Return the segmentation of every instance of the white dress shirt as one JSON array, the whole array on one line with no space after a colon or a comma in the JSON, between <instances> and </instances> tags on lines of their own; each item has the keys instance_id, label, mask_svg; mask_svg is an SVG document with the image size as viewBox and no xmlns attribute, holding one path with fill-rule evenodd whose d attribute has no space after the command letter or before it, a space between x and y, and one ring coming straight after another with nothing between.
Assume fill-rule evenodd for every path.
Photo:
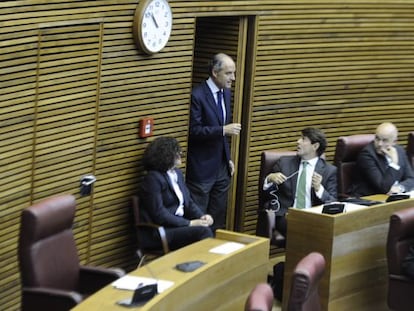
<instances>
[{"instance_id":1,"label":"white dress shirt","mask_svg":"<svg viewBox=\"0 0 414 311\"><path fill-rule=\"evenodd\" d=\"M178 179L177 174L174 169L171 169L167 171L167 173L173 186L175 192L179 201L179 204L175 213L175 215L180 216L184 216L184 199L183 194L178 184Z\"/></svg>"}]
</instances>

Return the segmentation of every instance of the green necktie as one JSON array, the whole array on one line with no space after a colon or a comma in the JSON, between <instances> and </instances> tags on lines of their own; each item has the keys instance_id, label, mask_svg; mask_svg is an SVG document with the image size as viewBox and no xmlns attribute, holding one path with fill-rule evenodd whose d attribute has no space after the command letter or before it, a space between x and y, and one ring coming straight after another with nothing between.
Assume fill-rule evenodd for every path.
<instances>
[{"instance_id":1,"label":"green necktie","mask_svg":"<svg viewBox=\"0 0 414 311\"><path fill-rule=\"evenodd\" d=\"M308 162L305 161L301 164L303 164L303 166L301 174L300 174L297 188L297 192L296 207L302 209L306 207L306 167L308 163Z\"/></svg>"}]
</instances>

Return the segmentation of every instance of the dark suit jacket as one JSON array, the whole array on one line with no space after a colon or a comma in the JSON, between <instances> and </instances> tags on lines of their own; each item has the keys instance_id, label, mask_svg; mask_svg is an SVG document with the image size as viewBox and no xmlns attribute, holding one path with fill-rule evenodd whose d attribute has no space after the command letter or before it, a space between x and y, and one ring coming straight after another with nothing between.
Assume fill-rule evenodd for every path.
<instances>
[{"instance_id":1,"label":"dark suit jacket","mask_svg":"<svg viewBox=\"0 0 414 311\"><path fill-rule=\"evenodd\" d=\"M193 89L191 100L189 137L186 176L188 180L199 182L213 180L217 174L217 170L221 168L224 162L227 166L230 159L230 151L227 137L223 135L223 124L220 117L219 110L216 105L215 98L205 81ZM224 89L224 101L226 109L226 117L225 124L229 123L231 119L231 109L230 107L231 93L229 89Z\"/></svg>"},{"instance_id":2,"label":"dark suit jacket","mask_svg":"<svg viewBox=\"0 0 414 311\"><path fill-rule=\"evenodd\" d=\"M312 187L311 194L312 206L320 205L329 202L337 201L337 182L336 167L328 163L323 158L319 158L316 164L315 171L321 175L322 175L322 184L324 188L324 191L321 199L318 198ZM288 208L293 206L295 197L298 174L297 174L292 177L280 185L278 185L279 190L276 193L279 199L281 210L282 211L286 212ZM273 168L272 172L280 172L287 176L289 176L299 169L301 158L297 156L283 156L278 160ZM274 185L268 191L274 190ZM268 199L271 199L270 195Z\"/></svg>"},{"instance_id":3,"label":"dark suit jacket","mask_svg":"<svg viewBox=\"0 0 414 311\"><path fill-rule=\"evenodd\" d=\"M203 213L198 207L191 198L182 173L177 167L175 170L177 174L179 186L183 194L184 200L184 217L174 215L179 203L179 202L169 178L168 174L157 171L149 171L141 184L140 195L140 199L142 203L142 209L146 211L152 221L157 224L167 227L175 227L188 226L191 219L197 219L204 215Z\"/></svg>"},{"instance_id":4,"label":"dark suit jacket","mask_svg":"<svg viewBox=\"0 0 414 311\"><path fill-rule=\"evenodd\" d=\"M352 195L363 196L375 194L384 194L388 192L396 180L406 188L408 192L414 188L414 174L404 148L397 145L395 146L398 153L400 170L396 170L388 165L386 157L377 153L376 154L374 142L370 142L359 154L356 165L356 181L353 187Z\"/></svg>"}]
</instances>

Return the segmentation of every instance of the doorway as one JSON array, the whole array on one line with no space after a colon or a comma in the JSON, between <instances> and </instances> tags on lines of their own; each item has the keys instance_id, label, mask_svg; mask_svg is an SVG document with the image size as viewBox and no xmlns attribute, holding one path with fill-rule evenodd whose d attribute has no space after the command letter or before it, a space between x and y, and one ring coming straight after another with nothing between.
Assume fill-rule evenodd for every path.
<instances>
[{"instance_id":1,"label":"doorway","mask_svg":"<svg viewBox=\"0 0 414 311\"><path fill-rule=\"evenodd\" d=\"M239 136L231 138L231 157L235 165L235 171L229 192L226 228L230 230L242 231L244 219L245 193L247 176L248 145L249 141L251 107L253 78L255 46L254 42L256 25L256 18L252 16L225 16L223 17L199 17L196 21L196 28L192 79L193 86L197 85L208 78L207 66L209 61L214 54L222 52L232 57L236 64L236 80L232 88L232 110L233 122L242 123L242 130Z\"/></svg>"}]
</instances>

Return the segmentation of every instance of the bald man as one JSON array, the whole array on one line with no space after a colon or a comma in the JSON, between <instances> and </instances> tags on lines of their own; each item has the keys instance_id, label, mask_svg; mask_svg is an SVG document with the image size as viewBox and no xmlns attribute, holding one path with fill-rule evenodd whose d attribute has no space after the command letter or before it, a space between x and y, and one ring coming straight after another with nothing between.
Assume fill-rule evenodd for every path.
<instances>
[{"instance_id":1,"label":"bald man","mask_svg":"<svg viewBox=\"0 0 414 311\"><path fill-rule=\"evenodd\" d=\"M360 153L357 160L357 179L352 191L355 196L363 196L375 194L386 194L408 192L414 189L414 173L407 157L405 149L397 144L398 134L397 126L389 122L384 122L377 127L374 141L367 145Z\"/></svg>"}]
</instances>

